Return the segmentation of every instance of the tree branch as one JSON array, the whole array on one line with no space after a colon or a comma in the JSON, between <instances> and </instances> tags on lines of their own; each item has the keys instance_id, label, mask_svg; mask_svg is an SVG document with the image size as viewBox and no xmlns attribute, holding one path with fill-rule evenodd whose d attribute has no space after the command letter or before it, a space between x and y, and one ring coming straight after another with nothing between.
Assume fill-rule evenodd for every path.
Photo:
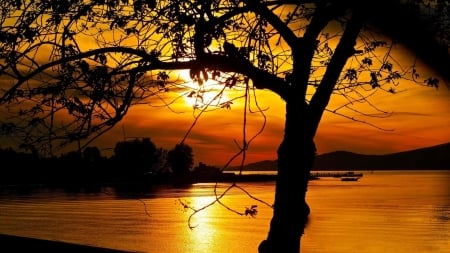
<instances>
[{"instance_id":1,"label":"tree branch","mask_svg":"<svg viewBox=\"0 0 450 253\"><path fill-rule=\"evenodd\" d=\"M288 26L274 13L267 8L267 6L255 0L248 0L246 2L250 9L254 12L265 18L279 33L281 37L283 37L287 44L292 48L294 47L298 40L298 38Z\"/></svg>"},{"instance_id":2,"label":"tree branch","mask_svg":"<svg viewBox=\"0 0 450 253\"><path fill-rule=\"evenodd\" d=\"M363 15L357 6L355 9L336 48L321 82L318 87L316 92L311 99L310 104L311 115L313 124L311 131L316 131L321 118L325 109L329 102L332 93L342 70L346 63L348 58L354 53L354 47L356 43L356 40L362 28L363 22Z\"/></svg>"}]
</instances>

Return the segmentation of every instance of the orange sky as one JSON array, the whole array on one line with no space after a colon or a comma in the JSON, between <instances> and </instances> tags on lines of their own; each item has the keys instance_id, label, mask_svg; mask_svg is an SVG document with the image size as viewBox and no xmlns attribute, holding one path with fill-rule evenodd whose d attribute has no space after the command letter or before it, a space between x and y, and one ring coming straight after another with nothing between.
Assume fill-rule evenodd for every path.
<instances>
[{"instance_id":1,"label":"orange sky","mask_svg":"<svg viewBox=\"0 0 450 253\"><path fill-rule=\"evenodd\" d=\"M369 125L352 121L326 112L323 118L315 140L319 154L325 153L337 150L344 150L367 154L382 154L410 150L450 142L450 89L442 82L439 89L403 82L397 89L399 93L393 94L380 92L370 101L384 111L390 112L390 116L381 118L359 118L386 130L381 130ZM150 137L157 146L170 149L180 142L194 120L192 109L186 101L180 100L179 104L172 105L171 110L164 107L141 106L131 109L123 121L114 129L101 138L95 144L102 148L113 147L116 142L122 140L124 136L129 137ZM202 162L213 165L223 165L239 150L237 144L242 144L243 100L234 102L230 110L222 109L207 113L202 116L185 142L193 148L195 159L195 164ZM267 91L258 91L258 102L261 108L266 109L264 113L267 120L263 133L256 138L250 145L246 158L246 163L264 160L275 160L277 148L283 135L284 119L284 102L276 95ZM261 129L264 119L260 113L248 114L247 139L249 139ZM328 108L333 108L341 102L340 97L333 98ZM362 105L360 108L364 111L370 113L371 111ZM241 161L239 157L232 164L237 165ZM102 150L103 155L108 155L108 150Z\"/></svg>"},{"instance_id":2,"label":"orange sky","mask_svg":"<svg viewBox=\"0 0 450 253\"><path fill-rule=\"evenodd\" d=\"M378 118L362 118L360 119L390 131L384 131L369 125L352 121L326 112L323 118L315 139L319 154L340 150L344 150L366 154L383 154L415 149L450 142L450 91L446 85L442 83L439 89L424 87L404 82L397 89L400 93L394 94L379 92L370 101L384 111L391 112L390 117ZM170 110L166 107L162 106L163 102L155 102L159 107L144 105L132 108L122 122L92 144L102 149L102 155L112 155L111 148L125 137L150 137L156 145L169 150L181 141L194 120L192 113L192 106L180 98L179 103L173 105ZM223 165L240 149L236 146L242 144L243 132L243 100L233 102L231 110L222 109L207 113L202 116L185 142L193 148L195 160L195 164L202 162L213 165ZM258 102L261 108L265 109L264 114L267 121L263 132L250 144L245 163L276 159L276 150L282 139L284 124L284 102L275 94L265 91L258 91ZM247 140L260 131L264 123L264 117L258 113L248 114L247 135ZM333 97L328 108L334 108L342 104L342 98ZM360 109L368 113L374 113L362 104ZM236 159L232 164L236 165L240 163L240 159ZM84 45L88 48L89 44L87 40ZM426 74L420 78L427 78ZM347 116L356 116L352 113Z\"/></svg>"},{"instance_id":3,"label":"orange sky","mask_svg":"<svg viewBox=\"0 0 450 253\"><path fill-rule=\"evenodd\" d=\"M369 125L356 122L325 112L315 139L319 154L340 150L344 150L366 154L384 154L415 149L450 142L450 89L442 82L439 89L421 86L404 81L396 89L399 93L393 94L379 91L376 96L371 97L371 102L384 111L391 113L389 117L375 118L359 118L386 130L381 130ZM160 100L152 101L153 106L143 105L132 107L122 122L91 144L100 148L103 155L110 156L114 145L125 137L150 137L157 146L169 150L182 140L194 120L192 106L187 100L180 99L168 109ZM243 99L233 102L230 110L224 108L203 114L185 142L193 148L196 166L201 161L211 165L224 165L240 150L237 145L241 145L243 136ZM284 102L274 93L259 90L257 94L258 104L263 110L267 121L263 132L251 144L246 156L246 163L276 159L276 150L282 139L284 124ZM247 141L262 129L265 120L261 113L248 113L247 133ZM338 107L342 102L342 97L332 97L329 107L331 109ZM374 113L367 106L363 105L357 107L367 113ZM237 165L241 163L241 157L233 161L232 165ZM422 74L421 79L426 78L434 73ZM178 96L181 95L171 91L168 96ZM348 117L357 115L349 112ZM253 103L252 111L256 110Z\"/></svg>"}]
</instances>

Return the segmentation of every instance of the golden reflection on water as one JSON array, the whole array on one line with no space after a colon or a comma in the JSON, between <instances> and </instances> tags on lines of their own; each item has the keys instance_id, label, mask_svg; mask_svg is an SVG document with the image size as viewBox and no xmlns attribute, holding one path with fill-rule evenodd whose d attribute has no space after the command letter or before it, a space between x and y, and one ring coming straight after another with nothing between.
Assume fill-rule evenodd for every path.
<instances>
[{"instance_id":1,"label":"golden reflection on water","mask_svg":"<svg viewBox=\"0 0 450 253\"><path fill-rule=\"evenodd\" d=\"M221 200L226 206L243 213L247 206L258 205L258 214L254 217L237 214L217 203L195 214L192 219L195 229L190 229L187 222L192 210L183 208L179 201L184 201L197 210L214 201L213 184L203 184L185 188L165 188L145 196L126 198L102 194L93 195L87 194L67 195L63 192L42 192L31 195L0 195L0 233L12 234L150 253L162 252L166 253L257 252L258 244L266 237L272 212L271 208L255 201L238 189L233 189ZM376 172L372 175L367 173L358 182L342 182L338 179L323 179L310 182L307 198L312 210L310 220L302 240L302 253L450 253L450 175L445 173L419 172ZM262 183L243 183L241 186L257 197L269 203L273 200L274 182ZM218 188L219 194L226 188L226 184Z\"/></svg>"},{"instance_id":2,"label":"golden reflection on water","mask_svg":"<svg viewBox=\"0 0 450 253\"><path fill-rule=\"evenodd\" d=\"M211 244L215 241L220 240L219 234L221 229L221 226L214 222L214 219L220 215L219 213L220 211L218 205L208 206L215 201L216 197L207 197L203 196L199 197L190 198L187 202L188 205L192 206L193 209L198 210L198 212L192 214L189 226L191 226L192 230L189 236L191 236L193 241L196 242L196 249L200 252L207 252ZM205 209L201 209L205 207Z\"/></svg>"},{"instance_id":3,"label":"golden reflection on water","mask_svg":"<svg viewBox=\"0 0 450 253\"><path fill-rule=\"evenodd\" d=\"M231 185L218 185L215 190L216 194L214 197L214 184L197 184L188 190L190 197L181 198L182 202L188 204L192 209L185 209L186 220L192 214L191 224L194 228L184 235L186 240L192 243L179 249L183 252L191 252L195 253L200 252L243 252L243 249L256 249L267 231L268 222L271 216L272 209L247 195L237 187L227 188ZM264 183L243 185L248 190L256 194L254 196L266 201L271 201L273 192L271 191L265 191L274 187L273 181L267 184ZM258 212L256 216L245 215L245 209L253 205L257 205ZM266 190L257 192L260 187ZM220 195L226 191L226 195L222 196Z\"/></svg>"}]
</instances>

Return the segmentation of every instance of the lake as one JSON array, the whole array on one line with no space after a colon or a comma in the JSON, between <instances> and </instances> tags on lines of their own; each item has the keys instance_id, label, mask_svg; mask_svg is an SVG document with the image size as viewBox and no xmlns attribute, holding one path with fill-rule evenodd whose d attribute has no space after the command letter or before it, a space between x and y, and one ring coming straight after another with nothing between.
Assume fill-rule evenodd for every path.
<instances>
[{"instance_id":1,"label":"lake","mask_svg":"<svg viewBox=\"0 0 450 253\"><path fill-rule=\"evenodd\" d=\"M0 233L84 244L133 251L153 253L203 253L218 252L222 253L257 252L258 244L266 237L272 212L270 205L273 201L274 182L238 183L242 189L235 187L229 190L220 201L196 213L188 220L194 210L184 207L182 203L198 210L216 199L214 192L221 195L231 184L202 183L182 188L159 186L149 192L138 194L119 192L107 187L98 191L70 191L41 189L25 192L8 189L0 190ZM357 181L342 182L337 178L325 178L310 181L307 200L311 208L311 217L302 240L302 253L450 253L450 171L379 171L369 172L363 171L364 176ZM257 205L257 214L253 216L238 215L253 205Z\"/></svg>"}]
</instances>

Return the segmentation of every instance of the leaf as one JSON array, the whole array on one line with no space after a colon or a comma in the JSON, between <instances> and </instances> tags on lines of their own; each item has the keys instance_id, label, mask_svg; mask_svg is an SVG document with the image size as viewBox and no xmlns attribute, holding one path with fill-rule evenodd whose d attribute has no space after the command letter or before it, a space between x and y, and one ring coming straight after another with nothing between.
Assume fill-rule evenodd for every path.
<instances>
[{"instance_id":1,"label":"leaf","mask_svg":"<svg viewBox=\"0 0 450 253\"><path fill-rule=\"evenodd\" d=\"M233 102L231 101L227 101L220 104L221 109L222 108L226 108L225 109L231 110L231 104L233 104Z\"/></svg>"},{"instance_id":2,"label":"leaf","mask_svg":"<svg viewBox=\"0 0 450 253\"><path fill-rule=\"evenodd\" d=\"M344 77L344 79L349 79L351 81L357 79L357 71L354 69L347 69L346 73Z\"/></svg>"},{"instance_id":3,"label":"leaf","mask_svg":"<svg viewBox=\"0 0 450 253\"><path fill-rule=\"evenodd\" d=\"M237 82L237 78L235 77L230 77L226 79L225 83L225 87L227 87L231 89L231 88L235 86Z\"/></svg>"},{"instance_id":4,"label":"leaf","mask_svg":"<svg viewBox=\"0 0 450 253\"><path fill-rule=\"evenodd\" d=\"M81 70L83 73L87 73L89 70L89 65L86 61L82 60L79 62L79 66Z\"/></svg>"},{"instance_id":5,"label":"leaf","mask_svg":"<svg viewBox=\"0 0 450 253\"><path fill-rule=\"evenodd\" d=\"M258 211L257 210L257 205L252 205L250 208L246 207L245 214L247 216L255 217L256 216Z\"/></svg>"},{"instance_id":6,"label":"leaf","mask_svg":"<svg viewBox=\"0 0 450 253\"><path fill-rule=\"evenodd\" d=\"M195 91L192 91L186 96L190 98L194 96L196 93Z\"/></svg>"},{"instance_id":7,"label":"leaf","mask_svg":"<svg viewBox=\"0 0 450 253\"><path fill-rule=\"evenodd\" d=\"M207 81L208 81L208 75L205 69L203 69L201 70L204 80Z\"/></svg>"},{"instance_id":8,"label":"leaf","mask_svg":"<svg viewBox=\"0 0 450 253\"><path fill-rule=\"evenodd\" d=\"M189 72L190 78L193 80L197 79L196 78L197 73L195 72L198 70L196 70L192 68L191 68Z\"/></svg>"},{"instance_id":9,"label":"leaf","mask_svg":"<svg viewBox=\"0 0 450 253\"><path fill-rule=\"evenodd\" d=\"M428 86L438 88L439 84L439 80L436 78L431 78L431 77L427 79L426 78L425 82L427 85Z\"/></svg>"}]
</instances>

